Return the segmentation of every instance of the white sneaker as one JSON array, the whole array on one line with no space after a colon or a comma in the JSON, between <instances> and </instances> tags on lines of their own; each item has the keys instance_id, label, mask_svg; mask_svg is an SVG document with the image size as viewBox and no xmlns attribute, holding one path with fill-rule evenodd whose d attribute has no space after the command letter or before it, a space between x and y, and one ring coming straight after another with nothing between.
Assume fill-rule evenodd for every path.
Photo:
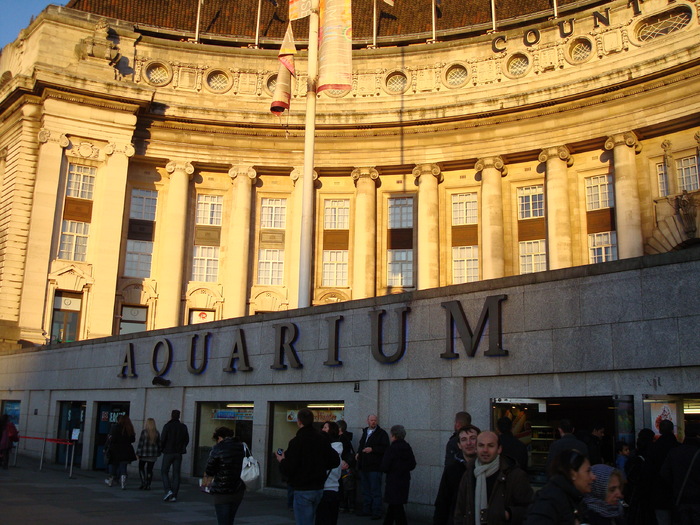
<instances>
[{"instance_id":1,"label":"white sneaker","mask_svg":"<svg viewBox=\"0 0 700 525\"><path fill-rule=\"evenodd\" d=\"M174 497L174 495L172 491L168 491L165 495L163 499L164 502L170 501L171 497Z\"/></svg>"}]
</instances>

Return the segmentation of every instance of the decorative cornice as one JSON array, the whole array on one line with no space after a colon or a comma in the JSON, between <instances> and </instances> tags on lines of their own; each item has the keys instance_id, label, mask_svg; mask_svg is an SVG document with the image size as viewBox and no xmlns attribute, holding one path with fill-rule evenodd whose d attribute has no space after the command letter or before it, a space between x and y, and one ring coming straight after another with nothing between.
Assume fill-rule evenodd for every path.
<instances>
[{"instance_id":1,"label":"decorative cornice","mask_svg":"<svg viewBox=\"0 0 700 525\"><path fill-rule=\"evenodd\" d=\"M507 167L504 162L501 156L494 156L490 157L486 157L478 159L475 165L475 169L478 173L486 169L495 169L501 172L501 176L504 177L507 175Z\"/></svg>"},{"instance_id":2,"label":"decorative cornice","mask_svg":"<svg viewBox=\"0 0 700 525\"><path fill-rule=\"evenodd\" d=\"M417 164L415 168L411 171L415 179L419 179L423 175L430 175L434 176L437 180L438 184L443 181L443 176L441 172L440 167L436 164L425 163L427 164Z\"/></svg>"},{"instance_id":3,"label":"decorative cornice","mask_svg":"<svg viewBox=\"0 0 700 525\"><path fill-rule=\"evenodd\" d=\"M566 162L567 167L571 167L574 162L569 149L564 145L560 146L556 146L543 149L538 158L539 162L545 163L551 159L559 159L562 161Z\"/></svg>"},{"instance_id":4,"label":"decorative cornice","mask_svg":"<svg viewBox=\"0 0 700 525\"><path fill-rule=\"evenodd\" d=\"M633 148L636 154L642 151L642 146L634 132L630 131L611 135L607 139L604 146L606 150L611 150L617 146L625 146Z\"/></svg>"}]
</instances>

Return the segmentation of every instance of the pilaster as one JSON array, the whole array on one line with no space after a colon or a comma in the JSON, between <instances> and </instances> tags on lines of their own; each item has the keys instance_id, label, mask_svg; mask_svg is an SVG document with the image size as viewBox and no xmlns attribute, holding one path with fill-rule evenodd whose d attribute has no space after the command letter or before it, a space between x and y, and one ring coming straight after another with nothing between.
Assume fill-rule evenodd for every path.
<instances>
[{"instance_id":1,"label":"pilaster","mask_svg":"<svg viewBox=\"0 0 700 525\"><path fill-rule=\"evenodd\" d=\"M573 264L571 219L568 190L568 173L567 168L573 166L573 159L568 148L564 146L556 146L543 149L539 156L539 161L546 164L546 204L548 252L548 269L570 268Z\"/></svg>"},{"instance_id":2,"label":"pilaster","mask_svg":"<svg viewBox=\"0 0 700 525\"><path fill-rule=\"evenodd\" d=\"M480 212L481 240L480 244L482 279L502 278L505 274L504 225L502 205L502 191L501 178L507 176L507 169L501 156L493 156L479 159L475 166L476 171L481 173L481 208Z\"/></svg>"},{"instance_id":3,"label":"pilaster","mask_svg":"<svg viewBox=\"0 0 700 525\"><path fill-rule=\"evenodd\" d=\"M373 167L358 167L352 171L351 175L356 187L355 198L355 209L353 241L352 299L358 299L376 296L376 277L377 267L376 263L377 255L376 251L377 241L376 218L376 190L379 179L379 172Z\"/></svg>"},{"instance_id":4,"label":"pilaster","mask_svg":"<svg viewBox=\"0 0 700 525\"><path fill-rule=\"evenodd\" d=\"M439 166L435 164L419 164L412 171L419 188L418 195L417 268L417 289L435 288L439 286L440 278L439 243L439 222L438 185L443 179Z\"/></svg>"}]
</instances>

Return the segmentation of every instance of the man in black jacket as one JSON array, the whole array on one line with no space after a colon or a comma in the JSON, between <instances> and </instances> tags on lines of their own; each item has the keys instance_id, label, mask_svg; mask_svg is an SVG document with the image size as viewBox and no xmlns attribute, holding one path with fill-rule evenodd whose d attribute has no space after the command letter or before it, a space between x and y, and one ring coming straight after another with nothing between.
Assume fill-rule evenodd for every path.
<instances>
[{"instance_id":1,"label":"man in black jacket","mask_svg":"<svg viewBox=\"0 0 700 525\"><path fill-rule=\"evenodd\" d=\"M180 422L180 410L173 410L171 413L171 420L165 424L161 433L160 439L163 456L161 472L165 495L162 501L169 502L173 502L177 501L177 495L179 490L182 459L182 455L186 453L186 448L189 442L189 435L187 426ZM172 467L172 479L169 473Z\"/></svg>"},{"instance_id":2,"label":"man in black jacket","mask_svg":"<svg viewBox=\"0 0 700 525\"><path fill-rule=\"evenodd\" d=\"M684 444L673 448L669 451L660 473L662 481L672 487L673 493L672 501L676 514L676 522L680 525L697 525L700 521L700 422L686 422Z\"/></svg>"},{"instance_id":3,"label":"man in black jacket","mask_svg":"<svg viewBox=\"0 0 700 525\"><path fill-rule=\"evenodd\" d=\"M295 437L290 440L287 450L282 453L276 455L282 475L286 477L290 486L294 489L294 512L297 525L314 525L316 510L323 494L323 490L328 471L340 465L340 458L338 454L332 447L329 439L313 427L314 414L308 409L304 408L297 412L297 424L299 428Z\"/></svg>"},{"instance_id":4,"label":"man in black jacket","mask_svg":"<svg viewBox=\"0 0 700 525\"><path fill-rule=\"evenodd\" d=\"M361 479L363 510L360 515L367 516L371 515L373 519L381 519L382 511L382 496L381 492L382 480L381 464L384 454L390 443L388 435L378 424L378 417L372 413L367 420L368 426L363 429L362 436L359 443L359 452L356 457Z\"/></svg>"},{"instance_id":5,"label":"man in black jacket","mask_svg":"<svg viewBox=\"0 0 700 525\"><path fill-rule=\"evenodd\" d=\"M499 441L502 448L502 454L516 461L520 468L527 472L528 464L528 453L526 445L512 434L512 420L505 416L498 419L496 424L499 434Z\"/></svg>"}]
</instances>

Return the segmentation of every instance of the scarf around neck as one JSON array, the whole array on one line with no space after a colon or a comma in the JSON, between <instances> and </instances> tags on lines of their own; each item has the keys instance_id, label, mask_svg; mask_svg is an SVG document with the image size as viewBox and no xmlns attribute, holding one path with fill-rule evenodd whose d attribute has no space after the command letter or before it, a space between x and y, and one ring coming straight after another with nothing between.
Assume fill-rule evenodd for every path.
<instances>
[{"instance_id":1,"label":"scarf around neck","mask_svg":"<svg viewBox=\"0 0 700 525\"><path fill-rule=\"evenodd\" d=\"M493 462L486 464L482 464L478 456L475 462L474 475L476 479L474 506L475 525L480 525L481 522L480 511L488 507L487 478L497 472L500 467L500 454Z\"/></svg>"},{"instance_id":2,"label":"scarf around neck","mask_svg":"<svg viewBox=\"0 0 700 525\"><path fill-rule=\"evenodd\" d=\"M592 465L591 469L596 477L593 483L591 493L584 495L583 499L587 507L593 512L605 518L612 518L622 516L624 512L621 502L610 506L605 500L609 481L613 474L621 475L617 470L610 466L602 464Z\"/></svg>"}]
</instances>

